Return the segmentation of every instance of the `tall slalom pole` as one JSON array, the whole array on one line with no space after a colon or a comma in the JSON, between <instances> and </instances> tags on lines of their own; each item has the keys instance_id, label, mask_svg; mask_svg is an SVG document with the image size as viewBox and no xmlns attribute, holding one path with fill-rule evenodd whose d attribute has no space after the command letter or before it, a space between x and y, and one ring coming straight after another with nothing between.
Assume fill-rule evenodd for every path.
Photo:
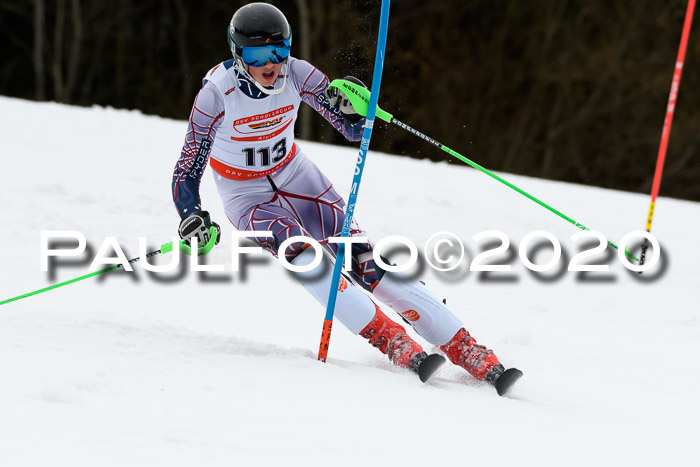
<instances>
[{"instance_id":1,"label":"tall slalom pole","mask_svg":"<svg viewBox=\"0 0 700 467\"><path fill-rule=\"evenodd\" d=\"M689 0L687 7L683 29L671 86L663 128L662 134L652 186L651 197L646 226L646 231L650 233L654 212L656 199L658 195L667 151L673 118L676 105L689 36L695 7L695 0ZM646 251L648 247L648 242L645 238L642 248L640 260L640 265L644 264L646 256Z\"/></svg>"},{"instance_id":2,"label":"tall slalom pole","mask_svg":"<svg viewBox=\"0 0 700 467\"><path fill-rule=\"evenodd\" d=\"M359 153L356 165L350 194L346 210L341 237L348 237L353 217L363 171L368 151L375 118L382 75L389 16L390 0L382 0L379 30L371 90L371 95ZM339 244L333 272L329 296L320 344L318 358L322 363L326 361L328 351L338 287L345 254L345 244Z\"/></svg>"}]
</instances>

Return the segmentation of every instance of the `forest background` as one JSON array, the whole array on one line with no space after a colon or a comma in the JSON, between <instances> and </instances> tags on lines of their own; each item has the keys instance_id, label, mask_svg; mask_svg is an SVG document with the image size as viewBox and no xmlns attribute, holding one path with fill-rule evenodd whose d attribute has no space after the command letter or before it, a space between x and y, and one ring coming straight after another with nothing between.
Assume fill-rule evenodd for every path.
<instances>
[{"instance_id":1,"label":"forest background","mask_svg":"<svg viewBox=\"0 0 700 467\"><path fill-rule=\"evenodd\" d=\"M379 105L408 124L492 170L645 193L650 189L686 7L686 0L568 0L405 0L392 2L387 50ZM167 0L0 0L0 94L43 101L125 108L181 120L187 119L202 78L212 66L231 57L225 33L232 14L246 2ZM332 79L354 74L370 86L381 0L273 0L289 19L293 32L292 56L310 61ZM691 31L661 191L662 195L700 201L700 115L693 108L700 99L700 30ZM393 125L377 125L370 149L420 158L450 160L446 154ZM347 144L325 121L308 109L301 112L296 134L303 139Z\"/></svg>"}]
</instances>

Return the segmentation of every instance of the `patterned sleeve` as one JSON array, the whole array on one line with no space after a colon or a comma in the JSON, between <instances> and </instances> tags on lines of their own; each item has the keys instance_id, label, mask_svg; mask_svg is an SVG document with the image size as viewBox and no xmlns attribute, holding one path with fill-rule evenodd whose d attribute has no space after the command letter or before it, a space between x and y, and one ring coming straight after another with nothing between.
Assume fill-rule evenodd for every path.
<instances>
[{"instance_id":1,"label":"patterned sleeve","mask_svg":"<svg viewBox=\"0 0 700 467\"><path fill-rule=\"evenodd\" d=\"M326 75L309 63L303 60L293 59L290 64L290 75L289 79L293 81L303 101L310 106L321 115L339 132L349 141L361 141L365 119L363 118L354 123L344 118L342 114L337 107L331 105L325 93L330 82Z\"/></svg>"},{"instance_id":2,"label":"patterned sleeve","mask_svg":"<svg viewBox=\"0 0 700 467\"><path fill-rule=\"evenodd\" d=\"M224 114L224 106L222 98L212 84L206 84L196 96L189 119L187 132L181 153L174 170L172 185L173 200L181 218L187 217L194 211L201 209L199 190L202 175L207 165L209 154L217 129L223 120Z\"/></svg>"}]
</instances>

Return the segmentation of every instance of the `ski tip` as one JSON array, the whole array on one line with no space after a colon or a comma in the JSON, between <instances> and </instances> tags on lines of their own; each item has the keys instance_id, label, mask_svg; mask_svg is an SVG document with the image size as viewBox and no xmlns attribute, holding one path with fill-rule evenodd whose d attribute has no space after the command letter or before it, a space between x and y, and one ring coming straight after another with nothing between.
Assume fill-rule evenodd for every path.
<instances>
[{"instance_id":1,"label":"ski tip","mask_svg":"<svg viewBox=\"0 0 700 467\"><path fill-rule=\"evenodd\" d=\"M427 382L432 376L446 361L444 357L438 354L430 354L421 362L418 368L418 375L420 379L423 383Z\"/></svg>"},{"instance_id":2,"label":"ski tip","mask_svg":"<svg viewBox=\"0 0 700 467\"><path fill-rule=\"evenodd\" d=\"M507 394L514 384L523 376L523 372L515 368L509 368L499 377L495 384L495 387L499 396L503 396Z\"/></svg>"}]
</instances>

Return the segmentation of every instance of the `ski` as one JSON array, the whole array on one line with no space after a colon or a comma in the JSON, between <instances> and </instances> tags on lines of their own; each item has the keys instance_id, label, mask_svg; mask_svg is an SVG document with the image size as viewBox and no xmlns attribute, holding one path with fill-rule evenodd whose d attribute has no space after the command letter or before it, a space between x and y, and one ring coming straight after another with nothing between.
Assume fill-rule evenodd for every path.
<instances>
[{"instance_id":1,"label":"ski","mask_svg":"<svg viewBox=\"0 0 700 467\"><path fill-rule=\"evenodd\" d=\"M523 376L523 372L515 368L509 368L502 373L500 377L496 380L495 385L496 390L499 396L503 396L507 394L514 384Z\"/></svg>"},{"instance_id":2,"label":"ski","mask_svg":"<svg viewBox=\"0 0 700 467\"><path fill-rule=\"evenodd\" d=\"M438 354L430 354L421 361L418 366L416 372L423 383L427 382L438 369L445 363L446 359L442 356Z\"/></svg>"}]
</instances>

